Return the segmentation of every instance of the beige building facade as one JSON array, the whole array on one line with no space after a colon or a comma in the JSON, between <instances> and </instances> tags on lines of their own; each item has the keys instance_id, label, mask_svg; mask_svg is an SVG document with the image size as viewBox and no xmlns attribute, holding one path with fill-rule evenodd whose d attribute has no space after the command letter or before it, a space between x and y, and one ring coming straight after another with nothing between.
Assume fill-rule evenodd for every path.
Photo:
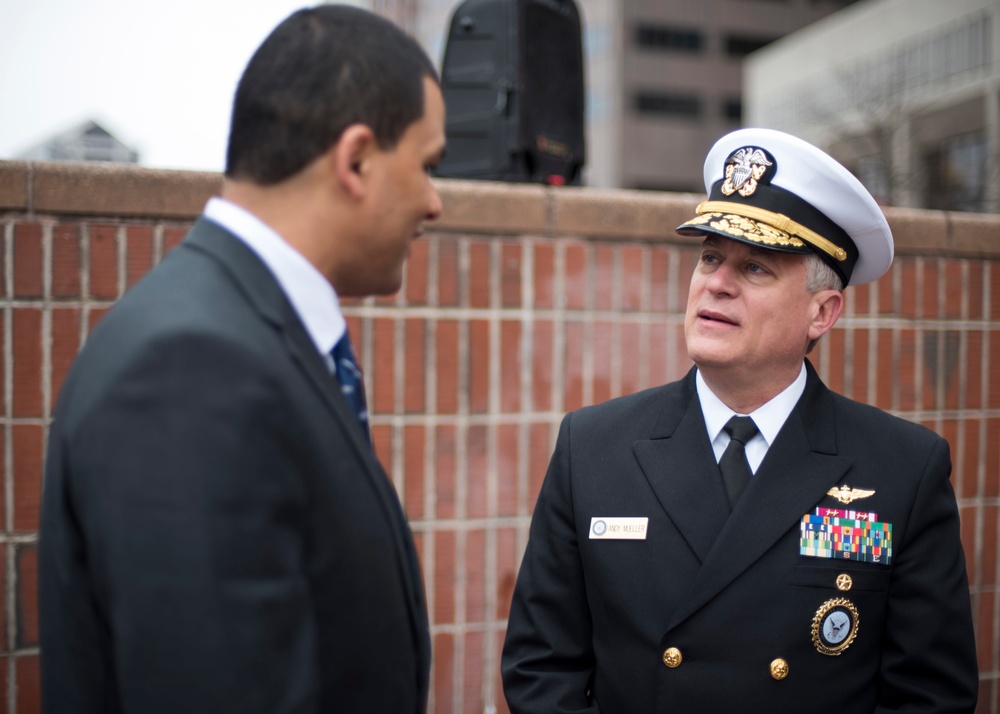
<instances>
[{"instance_id":1,"label":"beige building facade","mask_svg":"<svg viewBox=\"0 0 1000 714\"><path fill-rule=\"evenodd\" d=\"M1000 36L1000 0L867 0L785 38L748 57L744 67L746 123L792 132L825 148L855 173L882 203L901 206L970 211L1000 212Z\"/></svg>"}]
</instances>

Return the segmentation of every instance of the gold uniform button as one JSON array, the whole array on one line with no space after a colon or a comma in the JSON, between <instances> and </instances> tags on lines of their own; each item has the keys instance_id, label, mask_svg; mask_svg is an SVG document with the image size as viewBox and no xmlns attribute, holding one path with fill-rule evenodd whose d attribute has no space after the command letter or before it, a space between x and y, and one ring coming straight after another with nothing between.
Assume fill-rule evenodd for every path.
<instances>
[{"instance_id":1,"label":"gold uniform button","mask_svg":"<svg viewBox=\"0 0 1000 714\"><path fill-rule=\"evenodd\" d=\"M773 679L779 681L784 679L788 676L789 670L788 664L783 658L776 658L770 665L770 673Z\"/></svg>"},{"instance_id":2,"label":"gold uniform button","mask_svg":"<svg viewBox=\"0 0 1000 714\"><path fill-rule=\"evenodd\" d=\"M674 647L672 647L665 650L662 657L663 663L669 668L676 668L681 664L683 659L681 651Z\"/></svg>"},{"instance_id":3,"label":"gold uniform button","mask_svg":"<svg viewBox=\"0 0 1000 714\"><path fill-rule=\"evenodd\" d=\"M841 591L848 591L852 588L853 582L852 578L846 573L843 573L837 576L836 583L837 588Z\"/></svg>"}]
</instances>

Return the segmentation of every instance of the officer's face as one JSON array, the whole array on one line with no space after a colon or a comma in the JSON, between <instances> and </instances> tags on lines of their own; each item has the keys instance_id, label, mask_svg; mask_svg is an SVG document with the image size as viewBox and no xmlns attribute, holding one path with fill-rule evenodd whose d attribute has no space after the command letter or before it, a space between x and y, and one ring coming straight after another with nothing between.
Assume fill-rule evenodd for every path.
<instances>
[{"instance_id":1,"label":"officer's face","mask_svg":"<svg viewBox=\"0 0 1000 714\"><path fill-rule=\"evenodd\" d=\"M819 336L814 327L820 293L810 295L806 290L807 262L803 256L764 250L739 242L711 235L704 241L699 261L692 276L685 321L685 331L688 353L707 378L714 376L735 388L764 385L770 380L783 389L800 369L810 340Z\"/></svg>"}]
</instances>

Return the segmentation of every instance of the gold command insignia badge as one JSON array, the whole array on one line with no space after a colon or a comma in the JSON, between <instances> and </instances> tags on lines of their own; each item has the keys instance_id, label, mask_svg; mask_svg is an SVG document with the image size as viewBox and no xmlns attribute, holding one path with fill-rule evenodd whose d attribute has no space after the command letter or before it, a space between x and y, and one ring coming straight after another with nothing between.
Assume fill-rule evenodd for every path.
<instances>
[{"instance_id":1,"label":"gold command insignia badge","mask_svg":"<svg viewBox=\"0 0 1000 714\"><path fill-rule=\"evenodd\" d=\"M845 484L838 487L831 488L826 494L835 498L841 503L846 505L858 500L870 497L876 492L873 490L868 490L852 488Z\"/></svg>"},{"instance_id":2,"label":"gold command insignia badge","mask_svg":"<svg viewBox=\"0 0 1000 714\"><path fill-rule=\"evenodd\" d=\"M738 191L741 196L748 197L755 193L758 182L764 175L768 167L774 165L768 159L764 151L755 147L743 147L730 156L725 167L725 180L721 188L723 194L728 196Z\"/></svg>"},{"instance_id":3,"label":"gold command insignia badge","mask_svg":"<svg viewBox=\"0 0 1000 714\"><path fill-rule=\"evenodd\" d=\"M832 656L838 656L849 647L856 637L859 623L859 615L856 606L850 601L844 598L834 598L823 603L813 617L811 628L812 640L815 647L821 654Z\"/></svg>"}]
</instances>

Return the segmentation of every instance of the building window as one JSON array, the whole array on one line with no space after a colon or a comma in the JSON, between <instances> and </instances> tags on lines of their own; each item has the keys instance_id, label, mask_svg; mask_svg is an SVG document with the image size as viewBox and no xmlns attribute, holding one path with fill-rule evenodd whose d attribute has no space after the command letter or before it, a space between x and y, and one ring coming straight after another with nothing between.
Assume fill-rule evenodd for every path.
<instances>
[{"instance_id":1,"label":"building window","mask_svg":"<svg viewBox=\"0 0 1000 714\"><path fill-rule=\"evenodd\" d=\"M987 142L984 132L976 132L951 139L927 155L928 179L925 203L926 208L941 210L985 212L987 200Z\"/></svg>"},{"instance_id":2,"label":"building window","mask_svg":"<svg viewBox=\"0 0 1000 714\"><path fill-rule=\"evenodd\" d=\"M695 53L701 51L703 47L703 38L700 31L674 27L640 24L635 27L635 42L638 47L662 51L669 51Z\"/></svg>"},{"instance_id":3,"label":"building window","mask_svg":"<svg viewBox=\"0 0 1000 714\"><path fill-rule=\"evenodd\" d=\"M722 107L722 115L724 119L737 122L742 121L742 100L739 98L732 98L723 100Z\"/></svg>"},{"instance_id":4,"label":"building window","mask_svg":"<svg viewBox=\"0 0 1000 714\"><path fill-rule=\"evenodd\" d=\"M634 97L634 106L638 114L697 119L702 115L702 99L696 95L658 92L639 92Z\"/></svg>"},{"instance_id":5,"label":"building window","mask_svg":"<svg viewBox=\"0 0 1000 714\"><path fill-rule=\"evenodd\" d=\"M736 57L743 57L769 44L779 38L775 37L749 36L736 35L727 35L724 40L725 51L729 56Z\"/></svg>"}]
</instances>

